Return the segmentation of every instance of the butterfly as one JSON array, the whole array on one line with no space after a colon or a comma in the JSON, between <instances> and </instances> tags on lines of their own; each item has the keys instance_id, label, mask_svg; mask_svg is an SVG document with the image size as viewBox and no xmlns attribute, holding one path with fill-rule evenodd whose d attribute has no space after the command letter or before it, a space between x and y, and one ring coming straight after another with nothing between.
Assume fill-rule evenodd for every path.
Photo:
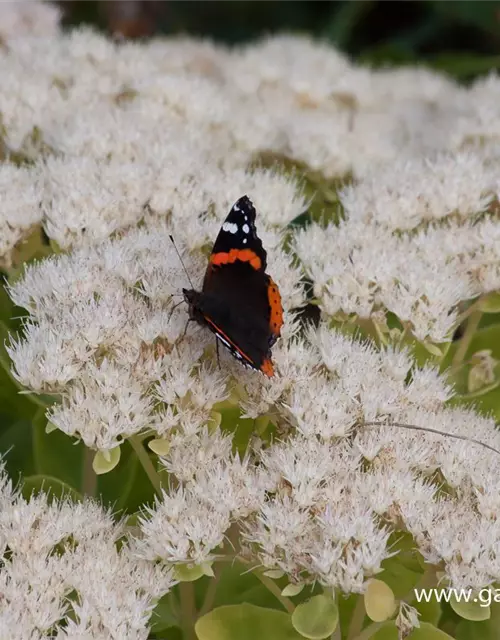
<instances>
[{"instance_id":1,"label":"butterfly","mask_svg":"<svg viewBox=\"0 0 500 640\"><path fill-rule=\"evenodd\" d=\"M270 350L279 337L283 323L283 312L279 288L266 272L267 256L255 227L256 211L250 199L245 194L233 205L217 236L210 256L201 291L193 289L183 289L183 296L189 308L189 318L203 326L207 326L232 355L245 365L272 377L274 373Z\"/></svg>"}]
</instances>

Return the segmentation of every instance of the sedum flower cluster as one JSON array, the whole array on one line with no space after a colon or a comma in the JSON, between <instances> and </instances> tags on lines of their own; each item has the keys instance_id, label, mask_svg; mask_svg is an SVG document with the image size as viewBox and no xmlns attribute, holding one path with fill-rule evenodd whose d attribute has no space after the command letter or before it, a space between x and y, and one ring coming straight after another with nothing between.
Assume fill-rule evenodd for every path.
<instances>
[{"instance_id":1,"label":"sedum flower cluster","mask_svg":"<svg viewBox=\"0 0 500 640\"><path fill-rule=\"evenodd\" d=\"M45 37L56 36L60 33L59 23L61 18L61 10L54 4L37 0L13 0L8 2L2 3L0 10L0 39L3 44L7 44L9 40L25 36L41 36Z\"/></svg>"},{"instance_id":2,"label":"sedum flower cluster","mask_svg":"<svg viewBox=\"0 0 500 640\"><path fill-rule=\"evenodd\" d=\"M126 541L124 523L117 523L111 514L93 501L75 503L67 499L49 499L43 492L26 500L8 478L2 465L0 472L0 592L0 637L15 640L50 638L61 640L89 638L147 638L149 619L156 600L175 584L170 570L138 559Z\"/></svg>"},{"instance_id":3,"label":"sedum flower cluster","mask_svg":"<svg viewBox=\"0 0 500 640\"><path fill-rule=\"evenodd\" d=\"M109 626L114 615L131 630L145 625L152 601L173 583L167 567L208 567L218 558L230 529L238 531L237 555L246 563L284 574L292 584L317 584L359 594L392 554L391 533L408 531L426 563L438 567L450 585L479 589L500 580L500 485L497 454L479 445L394 425L419 425L500 448L494 420L452 404L454 389L434 364L417 365L411 352L387 332L381 347L352 335L350 320L386 326L390 311L404 330L426 345L451 341L464 302L500 289L498 198L500 80L495 75L463 88L444 76L418 68L378 71L359 66L328 46L293 36L276 36L234 50L187 38L116 43L87 29L46 37L9 37L0 52L0 254L13 302L27 311L22 330L8 345L16 381L34 393L54 396L46 415L50 424L110 460L125 440L150 444L163 484L155 503L143 509L137 537L115 550L122 531L93 503L77 506L40 497L25 501L6 485L0 539L10 555L0 575L6 586L21 582L27 598L50 598L44 629L57 629L70 589L79 592L74 621L56 638ZM245 369L224 352L218 368L213 336L201 327L186 326L187 310L179 294L190 282L200 288L210 246L231 204L246 192L258 210L257 224L286 310L283 337L272 350L277 375L271 379ZM115 609L101 612L94 582L89 593L88 576L106 582L105 568L92 554L98 546L113 558L133 605L116 594ZM323 318L317 327L305 326L298 311L307 301L306 277ZM324 197L322 213L300 230L293 224L311 205L310 184ZM34 240L51 255L18 271L20 252ZM17 551L7 534L19 513L26 513L25 549ZM243 447L236 448L235 414L254 423ZM28 604L19 602L3 616L9 626ZM138 612L132 621L120 612L122 606ZM169 240L173 234L187 271ZM64 553L52 556L48 550L63 546ZM269 168L268 158L286 160ZM32 575L44 577L34 590ZM44 533L45 521L57 523ZM71 574L76 562L85 568Z\"/></svg>"}]
</instances>

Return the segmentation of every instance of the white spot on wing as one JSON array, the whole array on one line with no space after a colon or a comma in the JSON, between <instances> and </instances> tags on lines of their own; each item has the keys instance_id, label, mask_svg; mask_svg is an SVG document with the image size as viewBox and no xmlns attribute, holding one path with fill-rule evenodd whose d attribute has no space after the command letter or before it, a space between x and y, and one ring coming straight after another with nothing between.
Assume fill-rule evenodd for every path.
<instances>
[{"instance_id":1,"label":"white spot on wing","mask_svg":"<svg viewBox=\"0 0 500 640\"><path fill-rule=\"evenodd\" d=\"M222 226L223 231L233 234L233 235L237 233L238 229L238 225L235 223L225 222Z\"/></svg>"},{"instance_id":2,"label":"white spot on wing","mask_svg":"<svg viewBox=\"0 0 500 640\"><path fill-rule=\"evenodd\" d=\"M246 234L248 234L250 230L250 226L249 228L248 224L244 224L242 228L243 232Z\"/></svg>"},{"instance_id":3,"label":"white spot on wing","mask_svg":"<svg viewBox=\"0 0 500 640\"><path fill-rule=\"evenodd\" d=\"M247 238L244 238L242 242L244 243L242 244L246 244L247 242Z\"/></svg>"}]
</instances>

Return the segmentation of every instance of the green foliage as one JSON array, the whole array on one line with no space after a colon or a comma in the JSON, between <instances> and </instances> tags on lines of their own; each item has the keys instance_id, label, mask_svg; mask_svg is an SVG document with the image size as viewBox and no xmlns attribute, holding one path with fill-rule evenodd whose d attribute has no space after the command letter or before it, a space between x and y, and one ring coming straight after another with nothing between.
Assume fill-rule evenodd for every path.
<instances>
[{"instance_id":1,"label":"green foliage","mask_svg":"<svg viewBox=\"0 0 500 640\"><path fill-rule=\"evenodd\" d=\"M493 370L495 378L494 384L485 388L483 393L470 394L467 383L471 369L474 365L473 355L489 350L492 358L500 361L500 324L489 324L476 330L469 343L460 366L454 365L454 360L458 347L458 342L451 346L442 364L442 369L449 371L450 379L455 385L457 396L452 399L451 404L472 405L484 413L493 416L496 420L500 420L500 365L496 365ZM496 317L495 313L492 317Z\"/></svg>"},{"instance_id":2,"label":"green foliage","mask_svg":"<svg viewBox=\"0 0 500 640\"><path fill-rule=\"evenodd\" d=\"M180 582L193 582L199 579L204 573L203 566L193 566L177 565L175 569L175 578Z\"/></svg>"},{"instance_id":3,"label":"green foliage","mask_svg":"<svg viewBox=\"0 0 500 640\"><path fill-rule=\"evenodd\" d=\"M121 448L119 446L107 451L97 451L94 457L92 466L94 471L97 475L106 474L113 470L118 465L121 455Z\"/></svg>"},{"instance_id":4,"label":"green foliage","mask_svg":"<svg viewBox=\"0 0 500 640\"><path fill-rule=\"evenodd\" d=\"M51 476L42 474L38 474L24 477L22 491L24 497L28 499L31 495L35 495L41 492L46 493L55 498L67 498L74 501L81 501L84 497L71 486L65 483L58 478Z\"/></svg>"},{"instance_id":5,"label":"green foliage","mask_svg":"<svg viewBox=\"0 0 500 640\"><path fill-rule=\"evenodd\" d=\"M408 636L408 640L453 640L452 636L449 635L443 631L426 622L422 622L419 629L414 629Z\"/></svg>"},{"instance_id":6,"label":"green foliage","mask_svg":"<svg viewBox=\"0 0 500 640\"><path fill-rule=\"evenodd\" d=\"M195 628L199 640L255 640L255 638L271 638L275 640L299 640L303 638L293 627L290 615L271 609L267 609L246 603L244 604L223 606L215 609L197 621Z\"/></svg>"},{"instance_id":7,"label":"green foliage","mask_svg":"<svg viewBox=\"0 0 500 640\"><path fill-rule=\"evenodd\" d=\"M364 595L364 600L366 612L369 618L376 622L382 622L392 617L396 609L396 602L393 590L383 581L374 579L368 585Z\"/></svg>"},{"instance_id":8,"label":"green foliage","mask_svg":"<svg viewBox=\"0 0 500 640\"><path fill-rule=\"evenodd\" d=\"M154 497L154 491L150 481L131 446L127 441L121 445L121 455L119 463L112 472L99 476L97 480L97 494L105 505L112 506L114 511L121 513L125 512L130 514L136 512L146 504L152 504Z\"/></svg>"},{"instance_id":9,"label":"green foliage","mask_svg":"<svg viewBox=\"0 0 500 640\"><path fill-rule=\"evenodd\" d=\"M465 619L458 623L455 634L456 640L497 640L500 636L500 603L493 603L490 608L490 619L478 622Z\"/></svg>"},{"instance_id":10,"label":"green foliage","mask_svg":"<svg viewBox=\"0 0 500 640\"><path fill-rule=\"evenodd\" d=\"M383 571L379 576L392 590L397 599L406 598L419 583L421 581L424 571L422 565L419 561L419 554L415 547L415 542L410 534L394 534L391 538L389 544L392 550L397 553L393 556L387 559L382 563Z\"/></svg>"},{"instance_id":11,"label":"green foliage","mask_svg":"<svg viewBox=\"0 0 500 640\"><path fill-rule=\"evenodd\" d=\"M173 608L174 601L173 600L172 594L167 594L158 602L153 612L151 619L151 631L156 634L178 626L179 622L177 617L174 613ZM168 637L170 638L170 633Z\"/></svg>"},{"instance_id":12,"label":"green foliage","mask_svg":"<svg viewBox=\"0 0 500 640\"><path fill-rule=\"evenodd\" d=\"M338 624L339 614L337 606L331 596L323 595L318 595L305 602L297 606L292 615L292 623L294 628L304 637L313 640L320 640L330 637L335 630Z\"/></svg>"},{"instance_id":13,"label":"green foliage","mask_svg":"<svg viewBox=\"0 0 500 640\"><path fill-rule=\"evenodd\" d=\"M449 635L441 630L430 624L422 621L420 628L413 630L410 634L406 636L406 640L453 640L452 636ZM366 638L370 637L374 640L399 640L399 633L395 623L391 621L383 624L372 636L365 636Z\"/></svg>"},{"instance_id":14,"label":"green foliage","mask_svg":"<svg viewBox=\"0 0 500 640\"><path fill-rule=\"evenodd\" d=\"M490 607L482 604L481 602L477 601L466 602L462 600L458 600L455 596L450 599L450 606L460 617L470 621L475 621L475 622L488 620L491 615Z\"/></svg>"},{"instance_id":15,"label":"green foliage","mask_svg":"<svg viewBox=\"0 0 500 640\"><path fill-rule=\"evenodd\" d=\"M81 486L85 448L83 443L76 443L70 438L59 430L54 430L47 434L46 429L47 421L41 408L37 413L32 424L33 452L36 474L55 476L74 489L79 490Z\"/></svg>"}]
</instances>

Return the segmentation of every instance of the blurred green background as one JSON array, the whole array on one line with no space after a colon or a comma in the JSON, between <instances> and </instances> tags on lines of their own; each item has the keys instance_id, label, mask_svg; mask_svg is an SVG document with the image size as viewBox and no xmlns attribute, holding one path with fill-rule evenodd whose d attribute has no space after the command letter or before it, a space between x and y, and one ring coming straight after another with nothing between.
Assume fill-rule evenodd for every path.
<instances>
[{"instance_id":1,"label":"blurred green background","mask_svg":"<svg viewBox=\"0 0 500 640\"><path fill-rule=\"evenodd\" d=\"M205 0L138 0L90 1L58 2L64 12L64 25L89 23L109 32L135 38L161 34L189 34L212 38L218 41L231 44L248 41L265 34L281 31L310 34L327 40L357 59L379 65L423 62L428 65L448 72L464 81L500 66L500 2L496 0L430 0L408 1L342 0L321 1L305 0L260 1L236 0L231 1Z\"/></svg>"}]
</instances>

